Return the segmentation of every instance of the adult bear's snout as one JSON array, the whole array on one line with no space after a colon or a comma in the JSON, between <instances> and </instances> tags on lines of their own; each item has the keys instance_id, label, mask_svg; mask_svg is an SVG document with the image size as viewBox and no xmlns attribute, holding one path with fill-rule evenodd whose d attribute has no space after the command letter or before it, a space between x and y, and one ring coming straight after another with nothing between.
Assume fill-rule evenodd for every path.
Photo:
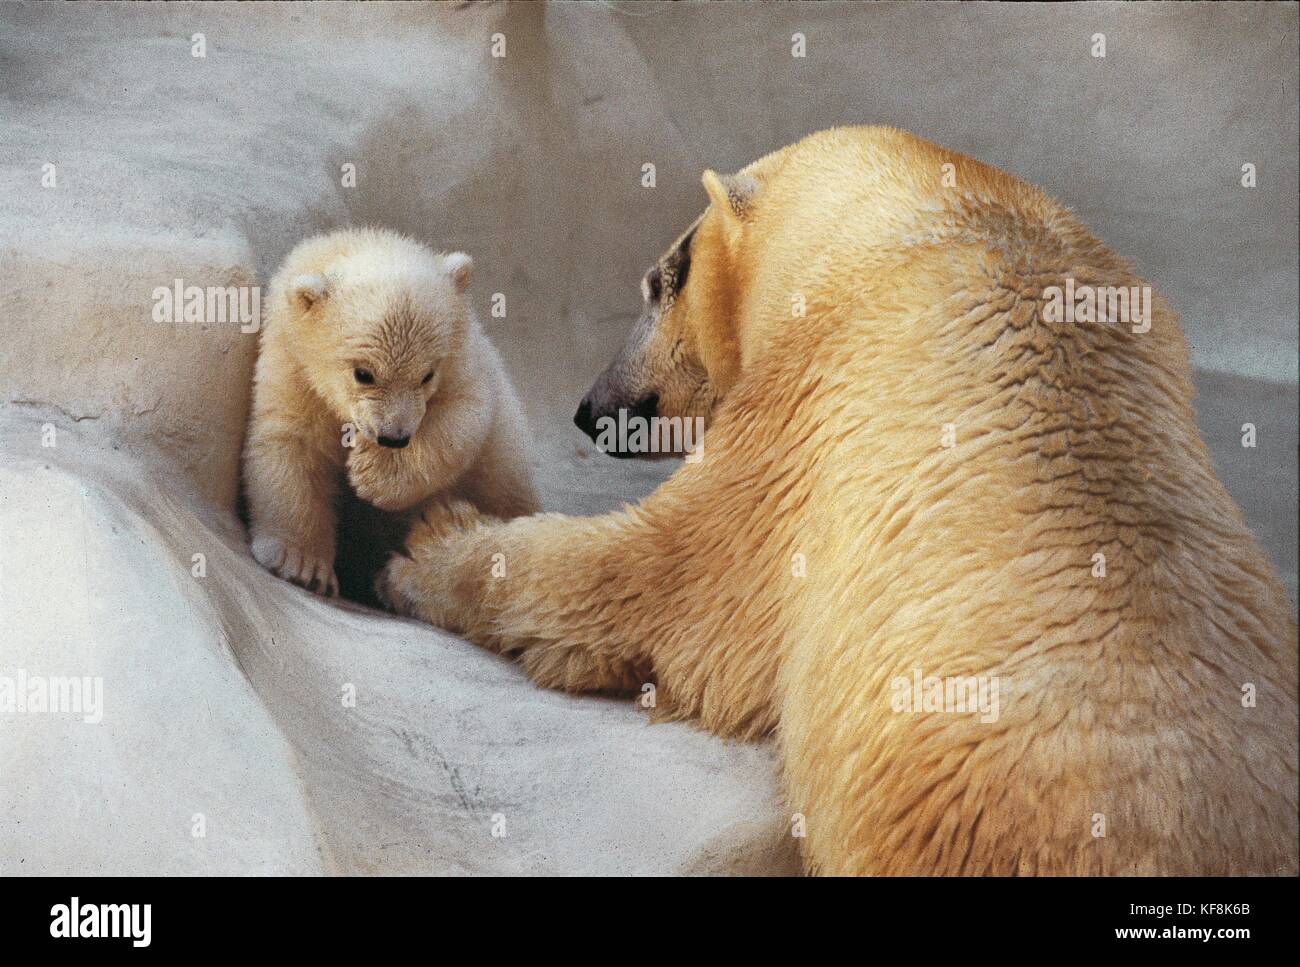
<instances>
[{"instance_id":1,"label":"adult bear's snout","mask_svg":"<svg viewBox=\"0 0 1300 967\"><path fill-rule=\"evenodd\" d=\"M596 424L590 399L585 397L580 403L574 417L574 424L590 437L595 438L596 432Z\"/></svg>"},{"instance_id":2,"label":"adult bear's snout","mask_svg":"<svg viewBox=\"0 0 1300 967\"><path fill-rule=\"evenodd\" d=\"M626 448L627 443L621 435L625 432L633 432L638 422L648 424L658 413L658 394L650 394L630 404L620 402L612 405L598 407L594 405L590 394L580 402L574 417L574 424L596 442L604 429L614 433L613 445L602 447L602 452L617 458L632 458L650 456L648 452ZM648 441L647 430L643 428L640 438ZM606 444L610 442L606 436Z\"/></svg>"}]
</instances>

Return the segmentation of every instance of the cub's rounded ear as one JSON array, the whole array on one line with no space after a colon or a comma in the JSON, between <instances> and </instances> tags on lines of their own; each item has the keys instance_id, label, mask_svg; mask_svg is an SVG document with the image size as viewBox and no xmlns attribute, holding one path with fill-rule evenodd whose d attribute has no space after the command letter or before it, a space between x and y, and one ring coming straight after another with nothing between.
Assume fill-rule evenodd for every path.
<instances>
[{"instance_id":1,"label":"cub's rounded ear","mask_svg":"<svg viewBox=\"0 0 1300 967\"><path fill-rule=\"evenodd\" d=\"M461 252L454 252L445 256L444 265L458 293L464 293L469 283L473 267L473 260L468 254Z\"/></svg>"},{"instance_id":2,"label":"cub's rounded ear","mask_svg":"<svg viewBox=\"0 0 1300 967\"><path fill-rule=\"evenodd\" d=\"M702 177L703 184L714 208L725 215L729 221L738 222L747 219L752 212L754 200L759 190L759 183L753 176L742 173L722 177L712 170L706 170Z\"/></svg>"},{"instance_id":3,"label":"cub's rounded ear","mask_svg":"<svg viewBox=\"0 0 1300 967\"><path fill-rule=\"evenodd\" d=\"M289 298L291 303L302 311L306 311L322 301L329 295L329 282L327 278L318 274L302 274L293 279L289 287Z\"/></svg>"}]
</instances>

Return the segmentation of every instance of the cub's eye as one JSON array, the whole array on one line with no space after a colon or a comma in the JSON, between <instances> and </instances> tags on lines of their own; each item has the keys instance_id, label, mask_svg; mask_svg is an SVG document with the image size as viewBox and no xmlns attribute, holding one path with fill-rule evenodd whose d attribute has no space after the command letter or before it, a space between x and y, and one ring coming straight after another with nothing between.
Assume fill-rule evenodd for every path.
<instances>
[{"instance_id":1,"label":"cub's eye","mask_svg":"<svg viewBox=\"0 0 1300 967\"><path fill-rule=\"evenodd\" d=\"M374 376L370 371L359 367L354 370L354 377L358 383L365 385L370 385L374 383Z\"/></svg>"},{"instance_id":2,"label":"cub's eye","mask_svg":"<svg viewBox=\"0 0 1300 967\"><path fill-rule=\"evenodd\" d=\"M421 384L427 384L432 378L434 374L431 370L421 379Z\"/></svg>"}]
</instances>

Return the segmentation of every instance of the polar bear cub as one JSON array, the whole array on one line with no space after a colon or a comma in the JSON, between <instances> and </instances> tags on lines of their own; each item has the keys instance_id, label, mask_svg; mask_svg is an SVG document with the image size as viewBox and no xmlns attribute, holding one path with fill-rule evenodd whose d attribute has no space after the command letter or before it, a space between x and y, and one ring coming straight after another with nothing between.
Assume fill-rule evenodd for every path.
<instances>
[{"instance_id":1,"label":"polar bear cub","mask_svg":"<svg viewBox=\"0 0 1300 967\"><path fill-rule=\"evenodd\" d=\"M524 415L499 356L482 331L466 296L473 261L464 253L438 254L413 240L382 229L347 229L300 242L272 280L255 376L253 405L243 460L253 556L264 566L292 582L333 597L339 589L334 567L339 486L344 477L358 497L383 511L413 515L435 495L459 495L493 516L512 517L534 513L539 506L531 475Z\"/></svg>"}]
</instances>

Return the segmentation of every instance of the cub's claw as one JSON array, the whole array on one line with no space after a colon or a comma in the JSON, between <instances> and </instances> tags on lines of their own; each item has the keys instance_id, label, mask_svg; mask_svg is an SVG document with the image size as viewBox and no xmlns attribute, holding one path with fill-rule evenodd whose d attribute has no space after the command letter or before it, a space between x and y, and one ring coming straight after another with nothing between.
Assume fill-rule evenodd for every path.
<instances>
[{"instance_id":1,"label":"cub's claw","mask_svg":"<svg viewBox=\"0 0 1300 967\"><path fill-rule=\"evenodd\" d=\"M252 554L259 563L280 577L308 590L332 598L338 595L338 585L332 560L319 555L312 555L296 545L287 544L281 539L258 535L252 542Z\"/></svg>"}]
</instances>

